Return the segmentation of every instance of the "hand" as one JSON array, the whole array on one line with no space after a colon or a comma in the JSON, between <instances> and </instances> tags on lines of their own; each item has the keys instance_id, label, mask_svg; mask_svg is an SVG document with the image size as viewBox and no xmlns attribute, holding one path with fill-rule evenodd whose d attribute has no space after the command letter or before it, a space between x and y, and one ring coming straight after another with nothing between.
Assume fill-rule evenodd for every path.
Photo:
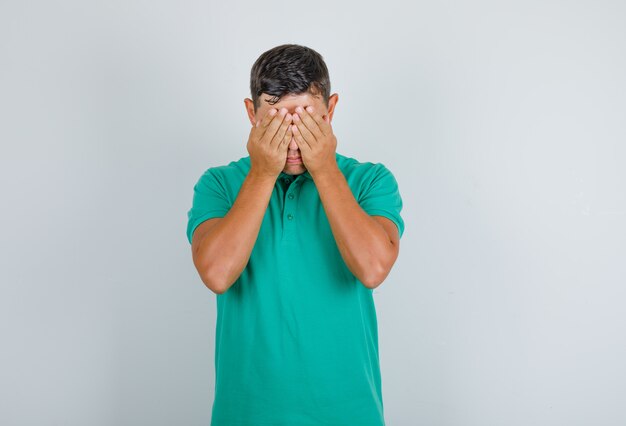
<instances>
[{"instance_id":1,"label":"hand","mask_svg":"<svg viewBox=\"0 0 626 426\"><path fill-rule=\"evenodd\" d=\"M282 108L280 112L273 108L268 111L264 118L257 122L250 132L247 148L251 159L251 171L257 174L265 176L277 177L284 168L287 156L288 146L292 137L291 124L292 120L292 116L288 113L286 108Z\"/></svg>"},{"instance_id":2,"label":"hand","mask_svg":"<svg viewBox=\"0 0 626 426\"><path fill-rule=\"evenodd\" d=\"M335 153L336 153L337 139L334 135L328 115L324 118L320 115L315 113L312 106L308 106L304 109L298 106L293 116L293 134L301 153L303 163L307 169L312 175L318 172L337 168L336 158Z\"/></svg>"}]
</instances>

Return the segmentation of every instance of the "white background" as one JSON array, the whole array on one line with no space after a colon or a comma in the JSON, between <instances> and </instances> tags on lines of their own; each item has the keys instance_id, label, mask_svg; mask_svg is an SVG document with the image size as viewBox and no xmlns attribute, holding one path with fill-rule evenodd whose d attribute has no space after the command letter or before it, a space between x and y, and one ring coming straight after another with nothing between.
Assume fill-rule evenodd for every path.
<instances>
[{"instance_id":1,"label":"white background","mask_svg":"<svg viewBox=\"0 0 626 426\"><path fill-rule=\"evenodd\" d=\"M404 202L405 232L396 266L374 295L378 312L385 415L388 426L626 425L626 313L626 171L626 31L623 1L330 2L70 1L2 1L0 5L0 190L2 194L0 264L0 423L4 425L208 425L213 394L215 295L202 284L193 266L185 232L193 185L206 168L245 157L249 124L242 101L249 93L249 69L260 53L282 43L301 43L322 53L330 72L332 93L340 94L333 121L339 152L363 161L383 162L396 176Z\"/></svg>"}]
</instances>

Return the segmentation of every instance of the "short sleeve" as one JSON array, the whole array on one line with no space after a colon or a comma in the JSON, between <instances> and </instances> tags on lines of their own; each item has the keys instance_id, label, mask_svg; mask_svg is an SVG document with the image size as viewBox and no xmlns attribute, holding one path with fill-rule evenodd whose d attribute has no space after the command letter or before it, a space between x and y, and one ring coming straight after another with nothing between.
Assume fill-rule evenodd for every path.
<instances>
[{"instance_id":1,"label":"short sleeve","mask_svg":"<svg viewBox=\"0 0 626 426\"><path fill-rule=\"evenodd\" d=\"M385 216L396 224L400 237L404 232L404 221L400 214L403 206L402 199L399 190L397 181L391 172L381 163L374 164L374 176L362 193L359 198L359 205L367 214Z\"/></svg>"},{"instance_id":2,"label":"short sleeve","mask_svg":"<svg viewBox=\"0 0 626 426\"><path fill-rule=\"evenodd\" d=\"M211 218L220 217L224 217L231 207L229 200L223 186L211 168L204 172L195 185L193 189L193 195L192 206L187 215L187 239L191 245L193 233L197 227L203 222Z\"/></svg>"}]
</instances>

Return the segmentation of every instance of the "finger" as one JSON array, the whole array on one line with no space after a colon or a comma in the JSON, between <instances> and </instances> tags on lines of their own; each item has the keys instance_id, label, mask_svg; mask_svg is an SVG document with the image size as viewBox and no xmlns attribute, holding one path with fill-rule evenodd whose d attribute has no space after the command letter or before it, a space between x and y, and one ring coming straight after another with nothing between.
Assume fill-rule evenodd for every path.
<instances>
[{"instance_id":1,"label":"finger","mask_svg":"<svg viewBox=\"0 0 626 426\"><path fill-rule=\"evenodd\" d=\"M292 124L288 125L287 130L280 144L279 149L282 151L286 150L290 142L293 135L292 128Z\"/></svg>"},{"instance_id":2,"label":"finger","mask_svg":"<svg viewBox=\"0 0 626 426\"><path fill-rule=\"evenodd\" d=\"M297 143L301 151L309 152L311 149L311 145L303 138L301 133L298 128L295 124L292 127L293 136Z\"/></svg>"},{"instance_id":3,"label":"finger","mask_svg":"<svg viewBox=\"0 0 626 426\"><path fill-rule=\"evenodd\" d=\"M287 112L287 108L282 108L273 118L269 123L266 128L265 132L262 137L262 138L266 143L270 143L276 134L277 131L281 125L284 119Z\"/></svg>"},{"instance_id":4,"label":"finger","mask_svg":"<svg viewBox=\"0 0 626 426\"><path fill-rule=\"evenodd\" d=\"M327 124L324 118L321 114L318 114L313 106L308 106L304 109L315 122L317 125L319 130L322 135L327 135L327 129L328 131L326 124Z\"/></svg>"},{"instance_id":5,"label":"finger","mask_svg":"<svg viewBox=\"0 0 626 426\"><path fill-rule=\"evenodd\" d=\"M324 135L319 126L317 122L313 117L311 113L314 109L310 106L305 108L299 107L295 108L298 113L299 117L304 125L315 137L317 139L322 139ZM301 130L303 130L301 125Z\"/></svg>"},{"instance_id":6,"label":"finger","mask_svg":"<svg viewBox=\"0 0 626 426\"><path fill-rule=\"evenodd\" d=\"M273 118L277 111L277 109L273 108L271 108L265 115L264 117L256 122L256 127L261 129L262 130L266 128L269 123Z\"/></svg>"},{"instance_id":7,"label":"finger","mask_svg":"<svg viewBox=\"0 0 626 426\"><path fill-rule=\"evenodd\" d=\"M271 108L265 115L258 123L258 127L256 128L258 133L258 137L259 139L263 138L270 124L274 119L275 117L279 116L279 111L275 108Z\"/></svg>"},{"instance_id":8,"label":"finger","mask_svg":"<svg viewBox=\"0 0 626 426\"><path fill-rule=\"evenodd\" d=\"M292 119L291 114L287 113L286 113L282 122L274 137L270 142L270 145L280 145L284 137L286 132L292 121Z\"/></svg>"},{"instance_id":9,"label":"finger","mask_svg":"<svg viewBox=\"0 0 626 426\"><path fill-rule=\"evenodd\" d=\"M294 123L298 132L305 140L309 142L309 146L315 143L317 139L313 133L304 125L302 120L298 114L294 114Z\"/></svg>"},{"instance_id":10,"label":"finger","mask_svg":"<svg viewBox=\"0 0 626 426\"><path fill-rule=\"evenodd\" d=\"M325 136L331 134L332 130L329 124L330 122L328 115L323 116L320 114L316 114L314 109L312 106L308 106L306 109L311 115L312 117L317 123L321 131Z\"/></svg>"}]
</instances>

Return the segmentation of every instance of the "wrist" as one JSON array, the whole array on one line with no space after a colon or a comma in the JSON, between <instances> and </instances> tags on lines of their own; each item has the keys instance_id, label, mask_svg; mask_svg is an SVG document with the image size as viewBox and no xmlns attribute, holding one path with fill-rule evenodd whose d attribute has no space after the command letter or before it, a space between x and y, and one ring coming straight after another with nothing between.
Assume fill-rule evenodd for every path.
<instances>
[{"instance_id":1,"label":"wrist","mask_svg":"<svg viewBox=\"0 0 626 426\"><path fill-rule=\"evenodd\" d=\"M274 173L263 172L258 170L253 167L251 167L248 173L247 177L252 180L262 182L266 182L272 181L270 182L275 182L278 176L278 174Z\"/></svg>"},{"instance_id":2,"label":"wrist","mask_svg":"<svg viewBox=\"0 0 626 426\"><path fill-rule=\"evenodd\" d=\"M335 161L335 163L322 169L312 171L308 170L311 176L315 181L321 180L325 180L330 179L334 181L340 175L342 175L342 173L338 166Z\"/></svg>"}]
</instances>

